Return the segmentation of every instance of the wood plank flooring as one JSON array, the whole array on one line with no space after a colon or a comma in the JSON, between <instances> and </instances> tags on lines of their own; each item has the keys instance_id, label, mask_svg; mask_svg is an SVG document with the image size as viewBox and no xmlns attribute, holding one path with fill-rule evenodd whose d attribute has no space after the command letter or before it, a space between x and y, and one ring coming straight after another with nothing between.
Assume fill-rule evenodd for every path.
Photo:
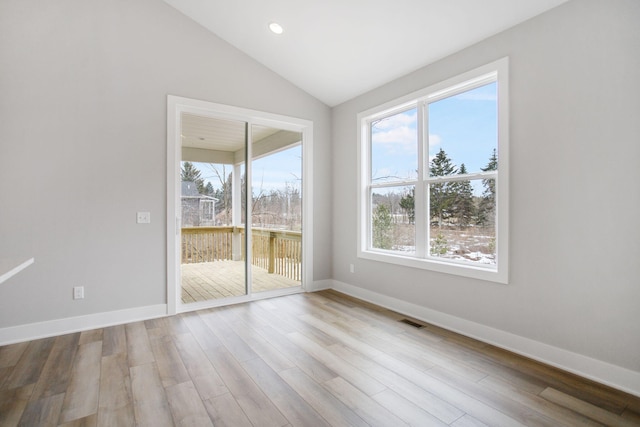
<instances>
[{"instance_id":1,"label":"wood plank flooring","mask_svg":"<svg viewBox=\"0 0 640 427\"><path fill-rule=\"evenodd\" d=\"M455 426L640 426L640 399L420 321L421 329L401 322L404 316L332 291L294 295L190 313L0 347L0 426L195 426Z\"/></svg>"}]
</instances>

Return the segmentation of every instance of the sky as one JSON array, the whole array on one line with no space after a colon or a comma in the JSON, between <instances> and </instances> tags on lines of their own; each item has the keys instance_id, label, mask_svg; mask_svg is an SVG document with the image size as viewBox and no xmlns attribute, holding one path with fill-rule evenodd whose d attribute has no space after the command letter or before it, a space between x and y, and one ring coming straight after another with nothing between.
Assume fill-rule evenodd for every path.
<instances>
[{"instance_id":1,"label":"sky","mask_svg":"<svg viewBox=\"0 0 640 427\"><path fill-rule=\"evenodd\" d=\"M479 172L486 166L493 151L497 146L497 119L496 82L475 89L431 103L428 107L429 125L429 162L442 147L456 168L464 163L468 173ZM415 108L384 119L376 123L372 130L372 171L374 182L385 182L403 179L417 179L417 112ZM301 179L302 149L300 145L253 160L253 184L254 192L284 189L286 185L300 187ZM211 166L204 163L193 163L201 172L201 176L216 189L220 187L220 183ZM483 191L479 180L471 182L477 195ZM227 175L232 167L227 165ZM218 170L222 170L221 165L216 165ZM392 187L388 191L395 191Z\"/></svg>"},{"instance_id":2,"label":"sky","mask_svg":"<svg viewBox=\"0 0 640 427\"><path fill-rule=\"evenodd\" d=\"M464 163L468 173L479 172L486 166L493 151L497 146L497 107L496 82L463 93L431 103L428 107L429 162L442 147L456 167ZM401 179L417 179L417 112L415 108L384 119L375 124L372 130L372 177L375 182L386 182Z\"/></svg>"},{"instance_id":3,"label":"sky","mask_svg":"<svg viewBox=\"0 0 640 427\"><path fill-rule=\"evenodd\" d=\"M252 176L254 192L258 192L261 185L264 190L278 189L282 189L287 185L301 189L302 169L302 147L300 145L257 159L252 162Z\"/></svg>"}]
</instances>

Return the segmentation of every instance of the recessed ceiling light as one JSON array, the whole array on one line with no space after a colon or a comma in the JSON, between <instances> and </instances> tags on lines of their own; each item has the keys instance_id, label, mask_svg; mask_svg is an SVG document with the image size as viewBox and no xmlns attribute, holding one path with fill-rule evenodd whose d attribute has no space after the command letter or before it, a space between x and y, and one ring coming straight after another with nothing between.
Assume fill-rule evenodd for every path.
<instances>
[{"instance_id":1,"label":"recessed ceiling light","mask_svg":"<svg viewBox=\"0 0 640 427\"><path fill-rule=\"evenodd\" d=\"M275 22L273 22L269 24L269 28L274 34L278 34L278 35L283 33L283 27L279 24Z\"/></svg>"}]
</instances>

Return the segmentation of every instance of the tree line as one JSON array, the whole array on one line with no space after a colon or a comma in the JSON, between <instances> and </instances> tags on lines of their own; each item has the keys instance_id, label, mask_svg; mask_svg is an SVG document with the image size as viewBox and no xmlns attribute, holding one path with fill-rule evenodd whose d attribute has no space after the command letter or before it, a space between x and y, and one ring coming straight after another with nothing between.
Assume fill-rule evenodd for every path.
<instances>
[{"instance_id":1,"label":"tree line","mask_svg":"<svg viewBox=\"0 0 640 427\"><path fill-rule=\"evenodd\" d=\"M473 225L480 226L493 226L495 221L495 179L483 179L482 184L484 188L481 196L473 195L473 188L470 181L466 180L430 184L430 211L431 225L444 226L457 226L463 228ZM374 220L374 229L377 222L383 230L386 224L397 222L395 216L402 214L408 223L413 224L415 220L415 187L403 194L393 193L381 194L373 193L372 200L375 209L373 214ZM462 175L469 173L464 162L458 168L442 148L429 163L429 173L431 177L439 176ZM484 172L498 170L497 151L494 149L485 167L480 169Z\"/></svg>"},{"instance_id":2,"label":"tree line","mask_svg":"<svg viewBox=\"0 0 640 427\"><path fill-rule=\"evenodd\" d=\"M260 187L257 194L252 194L252 222L255 227L270 227L285 228L289 230L301 230L301 192L296 186L285 183L284 188L266 190ZM219 182L219 186L215 189L211 182L206 183L199 170L190 162L183 162L181 172L181 180L185 182L194 182L199 194L216 198L216 224L227 225L232 223L232 172L227 173L226 166L209 164L212 171ZM241 199L242 219L244 223L245 191L245 177L243 173L240 180L242 191Z\"/></svg>"},{"instance_id":3,"label":"tree line","mask_svg":"<svg viewBox=\"0 0 640 427\"><path fill-rule=\"evenodd\" d=\"M483 226L493 226L495 221L495 179L482 179L482 184L484 188L482 195L478 197L473 195L473 189L470 181L465 180L430 184L430 208L431 224L436 225L454 225L465 228L472 225ZM458 174L463 175L468 173L464 162L457 168L442 147L430 163L429 172L431 177L440 176L448 176ZM484 172L497 170L498 162L496 149L494 149L486 166L480 169ZM409 200L405 204L411 208Z\"/></svg>"}]
</instances>

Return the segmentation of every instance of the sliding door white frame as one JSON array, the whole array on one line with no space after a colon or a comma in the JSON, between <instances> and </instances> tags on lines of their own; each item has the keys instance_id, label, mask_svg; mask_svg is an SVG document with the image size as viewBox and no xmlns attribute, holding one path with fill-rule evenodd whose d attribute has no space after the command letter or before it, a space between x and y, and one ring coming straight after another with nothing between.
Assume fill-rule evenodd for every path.
<instances>
[{"instance_id":1,"label":"sliding door white frame","mask_svg":"<svg viewBox=\"0 0 640 427\"><path fill-rule=\"evenodd\" d=\"M190 113L206 117L244 122L248 124L249 130L253 124L302 133L302 290L312 285L313 277L313 252L312 242L313 222L312 195L313 123L307 120L231 106L169 95L167 101L167 314L171 315L180 312L247 301L292 293L291 288L253 294L249 284L248 295L185 305L181 304L180 259L180 235L181 231L180 194L180 170L182 141L181 136L181 113ZM250 184L250 160L245 166L247 177L246 182ZM247 159L251 159L251 138L247 146ZM246 260L250 259L250 245L247 245ZM251 218L251 212L247 212L247 218ZM299 288L294 288L293 292L300 292ZM249 187L246 194L252 194ZM248 276L251 269L246 268Z\"/></svg>"}]
</instances>

